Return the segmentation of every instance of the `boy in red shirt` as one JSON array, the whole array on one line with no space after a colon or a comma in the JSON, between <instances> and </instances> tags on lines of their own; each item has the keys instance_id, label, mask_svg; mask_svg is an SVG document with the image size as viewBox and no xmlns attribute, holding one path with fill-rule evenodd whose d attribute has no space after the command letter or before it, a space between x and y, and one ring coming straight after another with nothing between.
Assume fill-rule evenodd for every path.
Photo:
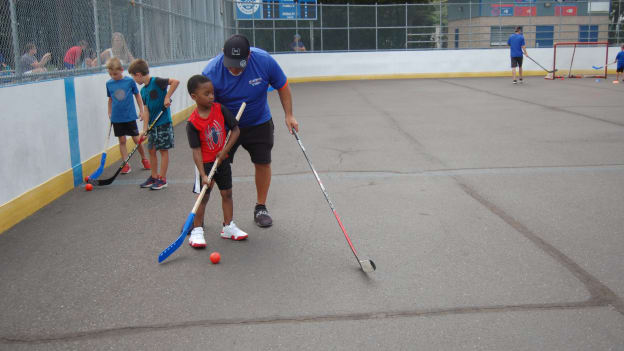
<instances>
[{"instance_id":1,"label":"boy in red shirt","mask_svg":"<svg viewBox=\"0 0 624 351\"><path fill-rule=\"evenodd\" d=\"M208 202L210 192L215 181L221 193L223 214L223 228L220 234L222 238L236 240L243 240L248 237L247 233L239 229L233 221L232 179L231 164L228 153L239 137L240 131L236 119L226 107L214 102L214 87L209 79L201 75L195 75L188 80L187 86L190 96L196 103L197 107L189 117L186 128L189 144L192 149L195 164L200 173L202 186L208 183L208 175L214 163L218 160L219 164L207 191L196 213L189 241L190 246L197 248L206 248L206 243L204 238L203 221L206 203ZM229 129L232 133L226 145L225 141Z\"/></svg>"}]
</instances>

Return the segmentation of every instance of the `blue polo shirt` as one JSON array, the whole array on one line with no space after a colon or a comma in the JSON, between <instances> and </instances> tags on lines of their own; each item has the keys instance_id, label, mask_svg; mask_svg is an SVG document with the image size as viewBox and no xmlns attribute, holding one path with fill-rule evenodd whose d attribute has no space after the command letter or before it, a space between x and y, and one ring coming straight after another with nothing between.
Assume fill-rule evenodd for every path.
<instances>
[{"instance_id":1,"label":"blue polo shirt","mask_svg":"<svg viewBox=\"0 0 624 351\"><path fill-rule=\"evenodd\" d=\"M287 83L287 78L276 60L265 51L251 46L251 53L246 67L239 76L233 76L223 64L223 52L212 59L201 73L211 80L215 91L215 101L224 105L235 115L243 102L247 104L239 123L240 128L258 125L266 122L272 119L267 99L267 89L270 84L275 89L282 89Z\"/></svg>"},{"instance_id":2,"label":"blue polo shirt","mask_svg":"<svg viewBox=\"0 0 624 351\"><path fill-rule=\"evenodd\" d=\"M510 53L511 57L522 57L523 55L522 46L525 46L525 40L523 35L521 34L513 33L509 38L507 43L510 47Z\"/></svg>"},{"instance_id":3,"label":"blue polo shirt","mask_svg":"<svg viewBox=\"0 0 624 351\"><path fill-rule=\"evenodd\" d=\"M131 77L124 77L119 80L110 79L106 84L107 94L108 97L112 98L112 107L111 122L116 123L130 122L138 119L133 99L134 99L134 95L139 93L136 83Z\"/></svg>"},{"instance_id":4,"label":"blue polo shirt","mask_svg":"<svg viewBox=\"0 0 624 351\"><path fill-rule=\"evenodd\" d=\"M618 67L620 66L624 66L624 51L620 51L616 56L617 63Z\"/></svg>"}]
</instances>

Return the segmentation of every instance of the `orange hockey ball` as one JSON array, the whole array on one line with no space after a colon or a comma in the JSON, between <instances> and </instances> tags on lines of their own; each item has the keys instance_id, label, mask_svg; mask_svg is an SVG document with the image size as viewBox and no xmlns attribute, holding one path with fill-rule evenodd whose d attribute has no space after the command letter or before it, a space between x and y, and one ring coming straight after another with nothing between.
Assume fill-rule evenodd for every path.
<instances>
[{"instance_id":1,"label":"orange hockey ball","mask_svg":"<svg viewBox=\"0 0 624 351\"><path fill-rule=\"evenodd\" d=\"M214 264L216 264L220 262L220 258L221 258L220 254L218 252L214 252L210 254L210 261Z\"/></svg>"}]
</instances>

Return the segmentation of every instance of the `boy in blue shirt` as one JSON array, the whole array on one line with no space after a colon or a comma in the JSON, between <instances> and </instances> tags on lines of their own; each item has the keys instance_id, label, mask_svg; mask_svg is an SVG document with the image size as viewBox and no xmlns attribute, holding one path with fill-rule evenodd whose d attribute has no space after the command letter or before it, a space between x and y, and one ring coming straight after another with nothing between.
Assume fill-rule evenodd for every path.
<instances>
[{"instance_id":1,"label":"boy in blue shirt","mask_svg":"<svg viewBox=\"0 0 624 351\"><path fill-rule=\"evenodd\" d=\"M203 70L202 75L210 79L214 88L215 102L222 104L231 111L238 111L243 101L247 104L239 123L240 131L240 136L230 152L230 161L240 145L248 151L255 169L255 182L257 193L257 199L254 211L254 222L261 227L268 227L272 225L272 219L266 207L266 202L271 180L271 152L274 141L274 126L267 99L267 91L269 84L277 90L285 115L285 122L289 132L293 129L299 131L297 122L292 112L292 94L286 77L276 60L265 51L251 46L245 36L237 34L232 36L225 42L222 53L211 60Z\"/></svg>"},{"instance_id":2,"label":"boy in blue shirt","mask_svg":"<svg viewBox=\"0 0 624 351\"><path fill-rule=\"evenodd\" d=\"M616 75L616 81L620 81L620 76L624 71L624 45L621 46L621 51L617 54L615 59L613 63L617 62Z\"/></svg>"},{"instance_id":3,"label":"boy in blue shirt","mask_svg":"<svg viewBox=\"0 0 624 351\"><path fill-rule=\"evenodd\" d=\"M106 84L108 100L108 110L109 118L113 126L115 136L119 138L120 153L123 161L127 158L128 154L126 147L126 136L131 136L134 141L138 146L138 150L142 158L142 162L144 169L151 169L149 162L146 158L143 148L140 144L142 140L139 136L136 120L138 119L132 98L133 94L141 112L144 107L136 84L131 78L123 76L123 66L118 58L111 58L106 63L106 67L111 78ZM130 172L131 168L128 162L121 170L122 175Z\"/></svg>"},{"instance_id":4,"label":"boy in blue shirt","mask_svg":"<svg viewBox=\"0 0 624 351\"><path fill-rule=\"evenodd\" d=\"M151 174L145 182L140 185L141 188L149 188L153 190L159 190L167 186L166 176L168 167L169 159L168 149L174 148L174 135L170 110L171 100L171 96L175 91L179 85L179 81L175 79L154 77L149 76L149 67L146 61L142 59L136 59L129 66L128 71L136 83L144 86L141 90L141 95L143 103L145 107L141 112L141 117L143 121L143 134L146 134L148 128L162 111L163 107L167 108L149 133L148 148L151 166ZM158 160L156 150L160 151L161 158L160 171L158 173ZM168 85L172 87L167 90Z\"/></svg>"},{"instance_id":5,"label":"boy in blue shirt","mask_svg":"<svg viewBox=\"0 0 624 351\"><path fill-rule=\"evenodd\" d=\"M515 33L510 36L506 44L510 46L511 66L512 68L513 84L517 84L516 75L516 67L518 67L519 75L519 82L522 83L523 81L523 69L522 71L523 54L528 56L525 45L525 41L524 37L522 33L522 27L518 26L515 30Z\"/></svg>"}]
</instances>

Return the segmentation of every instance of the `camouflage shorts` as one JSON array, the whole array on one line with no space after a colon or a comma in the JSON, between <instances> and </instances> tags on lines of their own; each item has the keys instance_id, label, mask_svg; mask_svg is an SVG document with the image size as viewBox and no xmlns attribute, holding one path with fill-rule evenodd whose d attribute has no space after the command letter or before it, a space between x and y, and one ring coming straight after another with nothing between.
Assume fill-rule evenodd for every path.
<instances>
[{"instance_id":1,"label":"camouflage shorts","mask_svg":"<svg viewBox=\"0 0 624 351\"><path fill-rule=\"evenodd\" d=\"M174 147L174 133L173 128L171 123L167 123L162 125L154 126L148 134L149 137L148 142L148 149L164 150L169 149Z\"/></svg>"}]
</instances>

